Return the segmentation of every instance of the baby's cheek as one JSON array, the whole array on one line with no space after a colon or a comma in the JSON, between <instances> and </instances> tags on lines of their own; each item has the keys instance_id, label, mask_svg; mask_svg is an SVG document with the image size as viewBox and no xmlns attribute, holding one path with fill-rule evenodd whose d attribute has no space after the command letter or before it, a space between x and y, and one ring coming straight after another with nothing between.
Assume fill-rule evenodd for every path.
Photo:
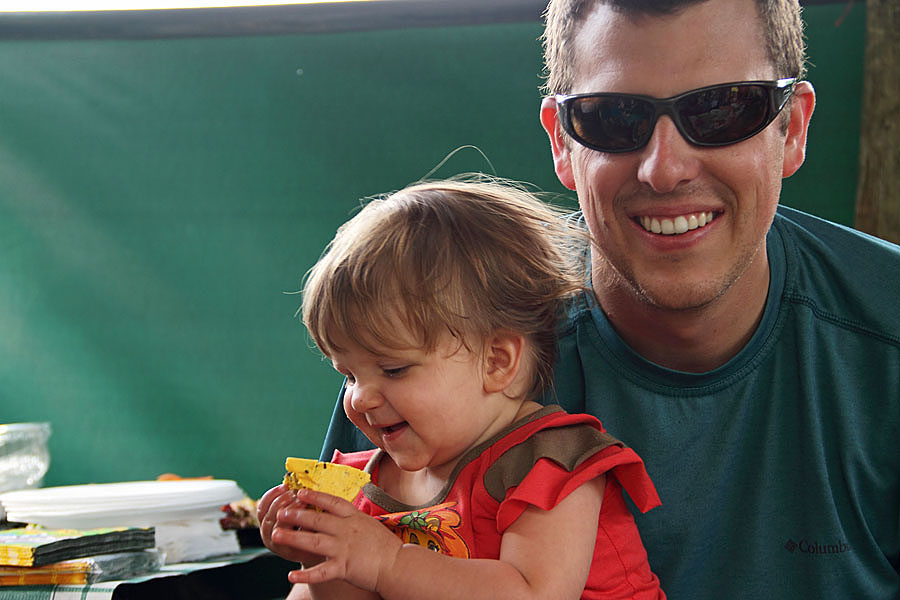
<instances>
[{"instance_id":1,"label":"baby's cheek","mask_svg":"<svg viewBox=\"0 0 900 600\"><path fill-rule=\"evenodd\" d=\"M373 444L377 444L377 437L374 430L368 423L364 415L352 408L351 399L349 389L345 394L343 404L345 413L347 417L355 427L361 431Z\"/></svg>"}]
</instances>

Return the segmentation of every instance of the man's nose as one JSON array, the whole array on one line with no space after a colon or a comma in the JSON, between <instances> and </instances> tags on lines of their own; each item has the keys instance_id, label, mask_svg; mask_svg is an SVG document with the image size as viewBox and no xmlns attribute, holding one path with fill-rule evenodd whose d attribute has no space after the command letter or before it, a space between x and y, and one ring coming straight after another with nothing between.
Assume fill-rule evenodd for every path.
<instances>
[{"instance_id":1,"label":"man's nose","mask_svg":"<svg viewBox=\"0 0 900 600\"><path fill-rule=\"evenodd\" d=\"M639 181L646 184L657 193L668 193L676 189L679 184L693 180L699 174L700 166L698 155L698 149L687 142L678 130L673 120L668 115L661 115L656 123L652 135L646 146L641 151L641 159L637 176Z\"/></svg>"}]
</instances>

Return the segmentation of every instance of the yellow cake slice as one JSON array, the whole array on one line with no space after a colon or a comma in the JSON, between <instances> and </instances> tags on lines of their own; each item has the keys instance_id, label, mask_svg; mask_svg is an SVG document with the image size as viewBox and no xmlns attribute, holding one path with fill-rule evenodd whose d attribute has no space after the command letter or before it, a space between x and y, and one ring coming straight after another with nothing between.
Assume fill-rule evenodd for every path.
<instances>
[{"instance_id":1,"label":"yellow cake slice","mask_svg":"<svg viewBox=\"0 0 900 600\"><path fill-rule=\"evenodd\" d=\"M293 490L305 488L323 492L337 496L349 501L353 501L364 485L370 481L370 474L350 466L301 458L287 457L285 464L286 472L283 483Z\"/></svg>"}]
</instances>

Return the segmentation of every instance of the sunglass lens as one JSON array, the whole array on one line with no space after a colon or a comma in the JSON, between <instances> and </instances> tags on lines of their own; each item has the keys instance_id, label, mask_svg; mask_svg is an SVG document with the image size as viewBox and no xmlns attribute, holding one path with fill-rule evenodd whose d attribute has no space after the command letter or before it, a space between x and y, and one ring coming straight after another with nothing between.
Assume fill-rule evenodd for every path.
<instances>
[{"instance_id":1,"label":"sunglass lens","mask_svg":"<svg viewBox=\"0 0 900 600\"><path fill-rule=\"evenodd\" d=\"M648 102L633 98L609 96L597 96L576 99L571 108L570 117L574 133L589 146L602 151L611 152L627 151L643 146L652 133L654 107Z\"/></svg>"},{"instance_id":2,"label":"sunglass lens","mask_svg":"<svg viewBox=\"0 0 900 600\"><path fill-rule=\"evenodd\" d=\"M687 134L697 143L715 145L729 144L755 134L769 123L769 92L766 87L757 85L733 85L706 90L685 96L676 103L676 109Z\"/></svg>"}]
</instances>

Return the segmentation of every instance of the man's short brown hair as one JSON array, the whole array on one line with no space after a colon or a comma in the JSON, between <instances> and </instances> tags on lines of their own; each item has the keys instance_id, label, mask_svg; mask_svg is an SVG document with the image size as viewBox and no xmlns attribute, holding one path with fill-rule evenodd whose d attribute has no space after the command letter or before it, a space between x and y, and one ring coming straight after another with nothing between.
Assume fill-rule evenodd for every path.
<instances>
[{"instance_id":1,"label":"man's short brown hair","mask_svg":"<svg viewBox=\"0 0 900 600\"><path fill-rule=\"evenodd\" d=\"M550 0L545 13L545 30L542 38L544 50L545 90L546 94L570 93L574 84L575 55L574 50L574 39L581 25L595 7L602 4L633 18L641 16L663 16L676 14L687 7L701 3L707 0ZM799 79L805 76L805 45L799 0L754 0L762 21L767 53L774 68L777 78L795 77Z\"/></svg>"}]
</instances>

